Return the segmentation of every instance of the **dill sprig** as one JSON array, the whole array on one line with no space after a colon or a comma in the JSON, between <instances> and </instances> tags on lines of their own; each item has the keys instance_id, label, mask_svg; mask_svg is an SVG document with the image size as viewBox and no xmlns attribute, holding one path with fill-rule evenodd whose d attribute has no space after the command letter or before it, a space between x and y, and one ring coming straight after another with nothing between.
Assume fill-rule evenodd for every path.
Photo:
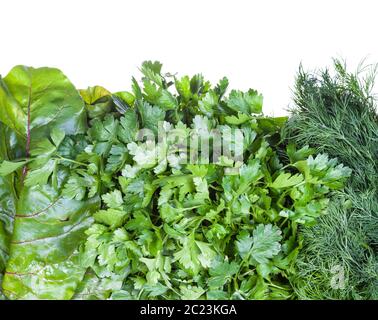
<instances>
[{"instance_id":1,"label":"dill sprig","mask_svg":"<svg viewBox=\"0 0 378 320\"><path fill-rule=\"evenodd\" d=\"M314 73L306 72L301 66L297 76L294 92L295 107L290 110L292 115L284 131L285 137L301 145L309 145L338 159L353 170L352 176L345 190L331 201L327 215L321 217L315 227L300 229L303 240L303 249L298 257L296 268L297 273L292 277L291 281L299 298L306 299L378 299L378 121L376 99L372 93L377 66L360 66L356 73L348 73L344 62L334 60L334 72L328 69ZM332 271L333 266L341 266L346 281L341 288L333 288L330 283L335 275Z\"/></svg>"}]
</instances>

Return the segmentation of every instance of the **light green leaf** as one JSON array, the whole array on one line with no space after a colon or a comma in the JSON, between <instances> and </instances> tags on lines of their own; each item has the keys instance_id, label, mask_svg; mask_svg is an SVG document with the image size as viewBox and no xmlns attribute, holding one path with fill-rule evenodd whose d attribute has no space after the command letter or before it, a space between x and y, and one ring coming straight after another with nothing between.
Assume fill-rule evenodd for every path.
<instances>
[{"instance_id":1,"label":"light green leaf","mask_svg":"<svg viewBox=\"0 0 378 320\"><path fill-rule=\"evenodd\" d=\"M188 76L185 76L180 79L181 80L176 79L175 84L177 90L184 102L185 102L189 101L192 95L190 87L190 80Z\"/></svg>"},{"instance_id":2,"label":"light green leaf","mask_svg":"<svg viewBox=\"0 0 378 320\"><path fill-rule=\"evenodd\" d=\"M157 104L163 109L161 110L168 110L177 108L178 104L178 103L175 97L167 90L162 90L161 95L158 100Z\"/></svg>"},{"instance_id":3,"label":"light green leaf","mask_svg":"<svg viewBox=\"0 0 378 320\"><path fill-rule=\"evenodd\" d=\"M265 264L272 258L280 252L281 248L280 242L282 238L281 231L277 226L259 224L253 232L253 243L251 251L251 258L258 263Z\"/></svg>"},{"instance_id":4,"label":"light green leaf","mask_svg":"<svg viewBox=\"0 0 378 320\"><path fill-rule=\"evenodd\" d=\"M227 284L232 278L239 270L240 268L238 264L234 261L230 263L225 261L223 262L218 262L213 265L210 269L209 272L211 276L208 280L208 283L209 287L214 288L220 288Z\"/></svg>"},{"instance_id":5,"label":"light green leaf","mask_svg":"<svg viewBox=\"0 0 378 320\"><path fill-rule=\"evenodd\" d=\"M14 229L10 247L10 254L3 283L3 288L8 298L15 299L71 299L85 272L85 268L81 267L79 262L80 258L76 248L85 238L84 232L92 222L91 213L99 208L99 198L94 198L89 201L77 201L61 197L57 191L48 185L40 186L24 187L17 204L17 215L15 216Z\"/></svg>"},{"instance_id":6,"label":"light green leaf","mask_svg":"<svg viewBox=\"0 0 378 320\"><path fill-rule=\"evenodd\" d=\"M118 132L118 136L121 141L126 144L135 141L137 134L139 126L137 116L134 110L129 109L125 113L120 119L120 127Z\"/></svg>"},{"instance_id":7,"label":"light green leaf","mask_svg":"<svg viewBox=\"0 0 378 320\"><path fill-rule=\"evenodd\" d=\"M69 179L65 185L62 193L66 198L71 199L75 199L79 201L84 199L84 198L86 194L86 185L85 180L78 175L77 174L73 174Z\"/></svg>"},{"instance_id":8,"label":"light green leaf","mask_svg":"<svg viewBox=\"0 0 378 320\"><path fill-rule=\"evenodd\" d=\"M57 147L61 144L65 137L65 132L61 129L57 127L53 127L51 131L51 138L55 146Z\"/></svg>"},{"instance_id":9,"label":"light green leaf","mask_svg":"<svg viewBox=\"0 0 378 320\"><path fill-rule=\"evenodd\" d=\"M247 231L243 230L244 231L241 231L237 237L236 246L238 252L243 259L249 255L253 244L253 239Z\"/></svg>"},{"instance_id":10,"label":"light green leaf","mask_svg":"<svg viewBox=\"0 0 378 320\"><path fill-rule=\"evenodd\" d=\"M85 113L84 104L78 92L66 77L58 69L50 68L34 68L23 66L16 66L10 71L8 75L0 80L0 121L11 128L21 137L27 137L28 110L30 113L30 134L32 142L37 141L41 138L48 136L49 131L53 128L59 128L67 134L76 134L85 132Z\"/></svg>"},{"instance_id":11,"label":"light green leaf","mask_svg":"<svg viewBox=\"0 0 378 320\"><path fill-rule=\"evenodd\" d=\"M209 268L212 264L216 256L216 252L212 249L211 244L206 243L201 241L195 241L196 244L200 250L200 254L198 255L198 259L201 264L203 268Z\"/></svg>"},{"instance_id":12,"label":"light green leaf","mask_svg":"<svg viewBox=\"0 0 378 320\"><path fill-rule=\"evenodd\" d=\"M102 199L108 207L109 208L111 208L116 209L121 207L123 203L122 193L118 190L115 190L113 191L103 195L102 198Z\"/></svg>"},{"instance_id":13,"label":"light green leaf","mask_svg":"<svg viewBox=\"0 0 378 320\"><path fill-rule=\"evenodd\" d=\"M93 215L96 221L96 222L104 224L112 228L113 229L117 228L123 225L125 219L128 215L128 213L124 211L117 209L109 209L105 210L101 210L97 212Z\"/></svg>"},{"instance_id":14,"label":"light green leaf","mask_svg":"<svg viewBox=\"0 0 378 320\"><path fill-rule=\"evenodd\" d=\"M152 81L158 85L160 87L162 87L163 80L161 75L161 71L162 65L160 62L156 61L152 62L153 61L144 61L142 64L141 71L146 78Z\"/></svg>"},{"instance_id":15,"label":"light green leaf","mask_svg":"<svg viewBox=\"0 0 378 320\"><path fill-rule=\"evenodd\" d=\"M210 90L212 91L207 92L203 99L198 102L198 105L201 111L206 115L210 117L216 110L216 106L217 108L219 98L215 92L216 91Z\"/></svg>"},{"instance_id":16,"label":"light green leaf","mask_svg":"<svg viewBox=\"0 0 378 320\"><path fill-rule=\"evenodd\" d=\"M188 286L181 285L180 287L181 293L181 299L184 300L198 300L205 292L205 290L203 288L195 286L188 285Z\"/></svg>"},{"instance_id":17,"label":"light green leaf","mask_svg":"<svg viewBox=\"0 0 378 320\"><path fill-rule=\"evenodd\" d=\"M237 116L226 116L225 119L228 124L235 125L239 125L244 123L250 120L251 118L250 116L244 113L241 113L239 111Z\"/></svg>"},{"instance_id":18,"label":"light green leaf","mask_svg":"<svg viewBox=\"0 0 378 320\"><path fill-rule=\"evenodd\" d=\"M150 129L151 130L156 134L157 134L158 126L159 122L164 120L165 116L165 112L163 110L156 106L152 106L146 102L138 106L141 117L142 124L142 128Z\"/></svg>"},{"instance_id":19,"label":"light green leaf","mask_svg":"<svg viewBox=\"0 0 378 320\"><path fill-rule=\"evenodd\" d=\"M198 259L198 255L199 255L198 249L192 236L181 239L183 240L182 241L182 248L174 254L174 257L175 261L179 261L183 268L184 268L191 272L195 275L199 273L200 267L200 263ZM206 259L203 261L206 262Z\"/></svg>"},{"instance_id":20,"label":"light green leaf","mask_svg":"<svg viewBox=\"0 0 378 320\"><path fill-rule=\"evenodd\" d=\"M237 112L248 114L257 114L262 112L263 97L257 91L250 89L249 91L244 93L236 90L232 90L227 101L227 106Z\"/></svg>"},{"instance_id":21,"label":"light green leaf","mask_svg":"<svg viewBox=\"0 0 378 320\"><path fill-rule=\"evenodd\" d=\"M27 162L27 161L12 162L10 161L4 160L0 165L0 176L2 176L4 177L14 172L23 167L24 167Z\"/></svg>"},{"instance_id":22,"label":"light green leaf","mask_svg":"<svg viewBox=\"0 0 378 320\"><path fill-rule=\"evenodd\" d=\"M36 185L40 185L42 186L48 183L49 178L52 174L56 166L57 162L56 160L50 159L43 167L28 172L28 173L25 179L25 186L26 186L30 187Z\"/></svg>"},{"instance_id":23,"label":"light green leaf","mask_svg":"<svg viewBox=\"0 0 378 320\"><path fill-rule=\"evenodd\" d=\"M299 174L296 174L292 175L289 173L282 172L269 186L276 189L286 188L294 186L299 184L304 180L303 175Z\"/></svg>"}]
</instances>

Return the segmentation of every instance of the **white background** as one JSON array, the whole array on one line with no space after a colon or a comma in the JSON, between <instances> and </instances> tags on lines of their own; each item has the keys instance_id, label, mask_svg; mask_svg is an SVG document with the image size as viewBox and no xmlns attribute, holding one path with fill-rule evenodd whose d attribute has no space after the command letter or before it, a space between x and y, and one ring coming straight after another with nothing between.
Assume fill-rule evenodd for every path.
<instances>
[{"instance_id":1,"label":"white background","mask_svg":"<svg viewBox=\"0 0 378 320\"><path fill-rule=\"evenodd\" d=\"M265 113L277 115L284 114L291 100L291 91L298 66L302 62L307 70L330 65L332 57L345 58L352 71L362 59L367 57L369 62L378 63L378 11L374 0L343 1L333 0L300 1L288 0L283 1L201 0L136 0L132 1L110 0L70 1L32 0L0 0L0 74L5 75L14 65L23 64L34 66L52 66L60 68L76 86L82 88L98 84L102 85L111 91L126 90L130 88L131 75L139 76L138 68L143 60L149 59L163 62L165 71L176 72L180 75L201 72L213 83L225 74L229 77L232 88L243 89L254 88L262 92L265 98Z\"/></svg>"}]
</instances>

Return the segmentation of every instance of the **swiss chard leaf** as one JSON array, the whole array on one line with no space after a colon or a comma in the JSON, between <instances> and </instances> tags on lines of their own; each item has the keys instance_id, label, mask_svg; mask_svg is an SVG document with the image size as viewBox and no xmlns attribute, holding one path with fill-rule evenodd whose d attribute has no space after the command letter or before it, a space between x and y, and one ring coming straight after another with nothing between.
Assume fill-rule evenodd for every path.
<instances>
[{"instance_id":1,"label":"swiss chard leaf","mask_svg":"<svg viewBox=\"0 0 378 320\"><path fill-rule=\"evenodd\" d=\"M14 175L12 174L5 176L0 176L0 275L1 273L0 282L0 300L2 293L1 285L2 283L2 275L5 269L8 260L9 252L9 246L13 230L13 222L16 209L16 203L17 199L16 192L14 185ZM0 161L8 158L9 151L7 145L7 140L9 137L4 125L0 123Z\"/></svg>"},{"instance_id":2,"label":"swiss chard leaf","mask_svg":"<svg viewBox=\"0 0 378 320\"><path fill-rule=\"evenodd\" d=\"M14 229L10 245L10 254L3 282L3 290L9 298L26 299L69 299L74 295L77 285L81 281L86 269L80 265L78 248L78 244L84 240L85 236L84 232L92 223L91 213L98 209L99 199L95 198L85 201L70 200L62 196L49 185L42 186L24 187L17 203L17 212L14 223Z\"/></svg>"},{"instance_id":3,"label":"swiss chard leaf","mask_svg":"<svg viewBox=\"0 0 378 320\"><path fill-rule=\"evenodd\" d=\"M21 137L27 138L29 126L30 130L30 135L32 142L49 135L50 130L55 127L61 129L67 134L76 134L85 132L86 122L86 116L83 101L75 88L62 72L57 69L51 68L34 68L22 66L17 66L12 69L6 77L0 79L0 121L15 131ZM30 114L30 121L27 119Z\"/></svg>"}]
</instances>

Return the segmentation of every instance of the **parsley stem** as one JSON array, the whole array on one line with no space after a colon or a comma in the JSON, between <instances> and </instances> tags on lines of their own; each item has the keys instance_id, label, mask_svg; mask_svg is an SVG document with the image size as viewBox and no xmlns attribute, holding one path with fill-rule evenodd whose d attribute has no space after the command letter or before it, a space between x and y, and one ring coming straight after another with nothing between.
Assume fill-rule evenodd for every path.
<instances>
[{"instance_id":1,"label":"parsley stem","mask_svg":"<svg viewBox=\"0 0 378 320\"><path fill-rule=\"evenodd\" d=\"M283 225L287 222L288 218L285 218L282 222L279 227L282 228Z\"/></svg>"},{"instance_id":2,"label":"parsley stem","mask_svg":"<svg viewBox=\"0 0 378 320\"><path fill-rule=\"evenodd\" d=\"M58 155L58 157L60 160L69 162L79 165L84 166L88 166L87 164L80 162L70 159L66 158L63 157Z\"/></svg>"}]
</instances>

